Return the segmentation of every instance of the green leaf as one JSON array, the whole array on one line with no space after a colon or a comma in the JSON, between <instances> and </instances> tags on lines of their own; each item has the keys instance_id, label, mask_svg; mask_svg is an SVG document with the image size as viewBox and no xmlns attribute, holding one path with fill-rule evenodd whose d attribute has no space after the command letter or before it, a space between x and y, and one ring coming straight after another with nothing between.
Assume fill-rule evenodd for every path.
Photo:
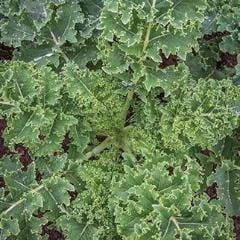
<instances>
[{"instance_id":1,"label":"green leaf","mask_svg":"<svg viewBox=\"0 0 240 240\"><path fill-rule=\"evenodd\" d=\"M0 221L0 233L3 238L3 239L7 238L12 235L12 234L16 236L20 231L19 225L18 224L18 220L16 219L9 218L5 219L7 218L2 218Z\"/></svg>"},{"instance_id":2,"label":"green leaf","mask_svg":"<svg viewBox=\"0 0 240 240\"><path fill-rule=\"evenodd\" d=\"M96 230L93 226L86 224L87 225L81 224L80 224L75 220L73 218L65 217L67 216L62 216L62 217L58 219L58 224L63 230L67 235L68 236L67 239L72 240L83 240L94 239L90 236L94 236L93 235Z\"/></svg>"},{"instance_id":3,"label":"green leaf","mask_svg":"<svg viewBox=\"0 0 240 240\"><path fill-rule=\"evenodd\" d=\"M46 210L51 209L53 209L59 206L60 205L64 204L65 206L69 206L70 204L70 197L67 191L74 191L74 186L66 179L60 177L54 176L52 178L46 179L44 183L45 191L42 193L44 201L44 207Z\"/></svg>"},{"instance_id":4,"label":"green leaf","mask_svg":"<svg viewBox=\"0 0 240 240\"><path fill-rule=\"evenodd\" d=\"M50 68L44 68L44 70L40 72L40 75L38 79L41 87L42 97L41 95L41 100L40 100L44 108L55 105L61 97L60 95L60 91L63 85L57 74L53 73Z\"/></svg>"},{"instance_id":5,"label":"green leaf","mask_svg":"<svg viewBox=\"0 0 240 240\"><path fill-rule=\"evenodd\" d=\"M167 96L168 95L182 85L187 82L188 70L184 64L182 64L177 67L172 67L172 66L166 69L162 70L153 71L152 69L146 69L146 77L144 82L145 88L146 86L147 91L149 91L153 88L157 87L161 87L165 92Z\"/></svg>"},{"instance_id":6,"label":"green leaf","mask_svg":"<svg viewBox=\"0 0 240 240\"><path fill-rule=\"evenodd\" d=\"M71 43L75 43L77 41L76 36L75 24L80 23L83 21L83 16L81 12L81 9L77 1L73 1L70 3L62 5L57 9L56 16L54 20L50 22L46 29L45 29L47 36L52 37L54 41L57 46L61 46L62 45L67 41Z\"/></svg>"},{"instance_id":7,"label":"green leaf","mask_svg":"<svg viewBox=\"0 0 240 240\"><path fill-rule=\"evenodd\" d=\"M61 144L65 135L68 131L70 127L77 124L77 119L71 115L67 115L63 113L61 113L54 117L52 124L49 127L43 131L44 139L37 147L36 153L38 156L47 155L52 153L58 151Z\"/></svg>"},{"instance_id":8,"label":"green leaf","mask_svg":"<svg viewBox=\"0 0 240 240\"><path fill-rule=\"evenodd\" d=\"M48 4L45 3L49 1L39 1L23 0L25 1L20 1L20 5L22 9L23 9L29 14L33 21L38 31L39 30L51 19L51 18L53 11Z\"/></svg>"},{"instance_id":9,"label":"green leaf","mask_svg":"<svg viewBox=\"0 0 240 240\"><path fill-rule=\"evenodd\" d=\"M210 183L215 182L217 183L217 194L218 198L222 203L225 208L225 211L228 215L233 216L238 215L240 212L240 201L239 203L240 197L240 190L238 186L239 182L240 173L239 170L230 170L223 167L218 167L215 174L214 175L210 177L209 181Z\"/></svg>"},{"instance_id":10,"label":"green leaf","mask_svg":"<svg viewBox=\"0 0 240 240\"><path fill-rule=\"evenodd\" d=\"M125 238L140 239L173 239L178 234L186 237L185 239L197 238L201 236L202 239L213 239L218 236L218 232L228 228L229 224L224 224L224 218L221 214L221 207L207 202L207 198L192 201L192 194L199 189L202 180L201 175L201 167L197 164L195 160L179 155L172 155L160 154L147 159L142 166L134 164L133 168L129 167L125 167L125 173L113 187L114 201L116 221L119 233ZM170 176L167 170L167 164L172 161L175 166L172 174ZM185 166L182 170L177 163L183 161ZM213 230L212 225L216 226Z\"/></svg>"},{"instance_id":11,"label":"green leaf","mask_svg":"<svg viewBox=\"0 0 240 240\"><path fill-rule=\"evenodd\" d=\"M23 42L22 46L21 51L17 52L15 52L15 55L16 59L27 62L32 62L37 64L41 66L49 65L51 64L58 68L59 64L59 54L54 48L54 44L50 43L51 44L34 45L36 44L24 44Z\"/></svg>"},{"instance_id":12,"label":"green leaf","mask_svg":"<svg viewBox=\"0 0 240 240\"><path fill-rule=\"evenodd\" d=\"M28 41L33 41L35 36L36 36L36 31L35 27L33 23L29 17L25 15L24 15L20 18L19 18L15 16L11 16L10 20L1 26L1 36L0 40L10 46L11 44L15 47L19 47L21 46L21 42L25 40Z\"/></svg>"},{"instance_id":13,"label":"green leaf","mask_svg":"<svg viewBox=\"0 0 240 240\"><path fill-rule=\"evenodd\" d=\"M33 67L26 64L22 62L13 62L6 70L2 75L4 79L4 83L2 86L1 93L1 97L3 101L13 102L20 102L27 101L25 102L31 103L32 101L34 96L36 96L37 91L36 89L38 85L32 75L36 73L37 72Z\"/></svg>"}]
</instances>

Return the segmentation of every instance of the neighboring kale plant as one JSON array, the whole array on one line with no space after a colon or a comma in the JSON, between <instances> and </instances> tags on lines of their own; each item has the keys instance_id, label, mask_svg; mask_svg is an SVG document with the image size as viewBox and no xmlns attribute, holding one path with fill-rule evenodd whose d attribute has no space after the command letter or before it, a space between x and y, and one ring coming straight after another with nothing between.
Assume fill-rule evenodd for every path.
<instances>
[{"instance_id":1,"label":"neighboring kale plant","mask_svg":"<svg viewBox=\"0 0 240 240\"><path fill-rule=\"evenodd\" d=\"M0 41L7 45L12 46L16 48L15 54L15 58L23 60L28 62L32 61L40 65L50 65L58 67L61 62L70 59L74 60L79 66L84 67L89 62L95 63L97 59L96 36L99 34L96 28L102 4L101 0L80 1L52 0L37 1L29 0L19 0L15 1L11 0L0 1Z\"/></svg>"}]
</instances>

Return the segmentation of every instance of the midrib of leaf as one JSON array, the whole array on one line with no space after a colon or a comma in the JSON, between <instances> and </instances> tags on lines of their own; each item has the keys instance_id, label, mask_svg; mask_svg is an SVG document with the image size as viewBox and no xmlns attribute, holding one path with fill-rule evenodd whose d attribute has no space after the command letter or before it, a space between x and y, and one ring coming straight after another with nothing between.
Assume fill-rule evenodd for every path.
<instances>
[{"instance_id":1,"label":"midrib of leaf","mask_svg":"<svg viewBox=\"0 0 240 240\"><path fill-rule=\"evenodd\" d=\"M74 79L78 79L80 84L81 84L86 91L87 92L99 103L106 109L108 108L102 103L102 102L98 100L96 96L95 97L94 93L92 93L90 89L86 86L82 80L75 75L76 74L72 72L72 75Z\"/></svg>"},{"instance_id":2,"label":"midrib of leaf","mask_svg":"<svg viewBox=\"0 0 240 240\"><path fill-rule=\"evenodd\" d=\"M19 28L15 28L16 33L17 32L22 33L26 36L31 36L33 35L29 32L24 31ZM35 34L34 33L34 35L35 35Z\"/></svg>"},{"instance_id":3,"label":"midrib of leaf","mask_svg":"<svg viewBox=\"0 0 240 240\"><path fill-rule=\"evenodd\" d=\"M24 125L24 126L18 134L17 136L19 137L19 135L23 132L26 127L27 123L30 121L34 114L34 112L32 112L32 113L29 117Z\"/></svg>"},{"instance_id":4,"label":"midrib of leaf","mask_svg":"<svg viewBox=\"0 0 240 240\"><path fill-rule=\"evenodd\" d=\"M12 103L3 101L0 101L0 104L5 105L16 107L16 105Z\"/></svg>"},{"instance_id":5,"label":"midrib of leaf","mask_svg":"<svg viewBox=\"0 0 240 240\"><path fill-rule=\"evenodd\" d=\"M163 240L167 235L168 231L171 224L172 222L176 227L179 232L181 230L179 226L179 223L176 218L177 217L171 216L168 221L168 224L165 231L163 235Z\"/></svg>"},{"instance_id":6,"label":"midrib of leaf","mask_svg":"<svg viewBox=\"0 0 240 240\"><path fill-rule=\"evenodd\" d=\"M22 183L16 180L13 181L18 184L28 190L30 190L32 189L28 187Z\"/></svg>"},{"instance_id":7,"label":"midrib of leaf","mask_svg":"<svg viewBox=\"0 0 240 240\"><path fill-rule=\"evenodd\" d=\"M56 118L59 116L57 115L59 114L55 115L53 122L49 130L49 134L47 135L51 136L52 135L52 131L55 124Z\"/></svg>"},{"instance_id":8,"label":"midrib of leaf","mask_svg":"<svg viewBox=\"0 0 240 240\"><path fill-rule=\"evenodd\" d=\"M48 16L47 13L45 6L43 4L43 9L44 17L46 18ZM37 11L29 10L27 11L30 13L37 14L35 13L39 14L38 13Z\"/></svg>"},{"instance_id":9,"label":"midrib of leaf","mask_svg":"<svg viewBox=\"0 0 240 240\"><path fill-rule=\"evenodd\" d=\"M84 233L89 225L89 223L87 223L80 234L80 239Z\"/></svg>"},{"instance_id":10,"label":"midrib of leaf","mask_svg":"<svg viewBox=\"0 0 240 240\"><path fill-rule=\"evenodd\" d=\"M63 32L62 37L63 39L66 33L68 28L69 28L70 24L71 16L69 16L68 21L68 23Z\"/></svg>"},{"instance_id":11,"label":"midrib of leaf","mask_svg":"<svg viewBox=\"0 0 240 240\"><path fill-rule=\"evenodd\" d=\"M45 109L46 93L46 89L47 87L46 88L46 84L47 86L46 81L44 81L44 85L43 98L43 108Z\"/></svg>"},{"instance_id":12,"label":"midrib of leaf","mask_svg":"<svg viewBox=\"0 0 240 240\"><path fill-rule=\"evenodd\" d=\"M119 27L126 31L127 32L132 35L135 35L135 33L131 31L122 24L117 21L113 24L115 24ZM114 18L114 14L113 16L112 13L110 13L113 18Z\"/></svg>"},{"instance_id":13,"label":"midrib of leaf","mask_svg":"<svg viewBox=\"0 0 240 240\"><path fill-rule=\"evenodd\" d=\"M228 207L232 207L231 208L233 212L233 205L230 193L230 180L229 171L227 171L227 182L226 180L227 187L226 192L227 190L227 196L224 197L227 197L231 206Z\"/></svg>"},{"instance_id":14,"label":"midrib of leaf","mask_svg":"<svg viewBox=\"0 0 240 240\"><path fill-rule=\"evenodd\" d=\"M122 130L124 129L124 125L126 120L127 113L132 103L134 94L134 90L128 90L127 96L126 99L123 110L121 117L121 126ZM152 22L149 22L147 27L147 31L144 40L144 42L142 50L142 55L139 60L138 62L142 65L143 65L143 61L145 57L145 50L147 49L149 42L149 40L151 32L152 26ZM158 0L153 0L151 7L151 11L153 11L154 6L155 8L156 2ZM135 86L136 85L138 81L138 79L133 82Z\"/></svg>"},{"instance_id":15,"label":"midrib of leaf","mask_svg":"<svg viewBox=\"0 0 240 240\"><path fill-rule=\"evenodd\" d=\"M142 62L145 58L145 52L149 44L149 40L151 32L153 25L153 19L152 21L148 23L147 29L145 37L143 44L142 52L142 56L139 61L139 63L143 63ZM154 7L155 9L156 1L158 0L153 0L151 7L151 12L153 12Z\"/></svg>"},{"instance_id":16,"label":"midrib of leaf","mask_svg":"<svg viewBox=\"0 0 240 240\"><path fill-rule=\"evenodd\" d=\"M22 98L24 98L24 97L21 90L19 85L17 81L17 78L15 78L15 83L20 95L21 95Z\"/></svg>"},{"instance_id":17,"label":"midrib of leaf","mask_svg":"<svg viewBox=\"0 0 240 240\"><path fill-rule=\"evenodd\" d=\"M90 0L90 2L100 10L101 10L103 9L92 0ZM88 1L89 1L89 0L88 0Z\"/></svg>"},{"instance_id":18,"label":"midrib of leaf","mask_svg":"<svg viewBox=\"0 0 240 240\"><path fill-rule=\"evenodd\" d=\"M34 62L37 62L46 57L50 57L54 55L54 53L48 53L46 54L33 59Z\"/></svg>"},{"instance_id":19,"label":"midrib of leaf","mask_svg":"<svg viewBox=\"0 0 240 240\"><path fill-rule=\"evenodd\" d=\"M11 205L10 207L0 214L0 216L2 216L6 215L15 208L26 200L27 199L23 198L21 199L16 202L12 204ZM42 185L39 186L31 190L30 193L36 193L40 191L40 190L44 188L44 186Z\"/></svg>"},{"instance_id":20,"label":"midrib of leaf","mask_svg":"<svg viewBox=\"0 0 240 240\"><path fill-rule=\"evenodd\" d=\"M175 4L171 9L173 10L185 0L181 0ZM155 19L159 21L161 18L168 14L168 11L162 14L158 17ZM157 28L160 28L158 27L162 24L160 23L159 23Z\"/></svg>"},{"instance_id":21,"label":"midrib of leaf","mask_svg":"<svg viewBox=\"0 0 240 240\"><path fill-rule=\"evenodd\" d=\"M60 210L61 211L66 214L70 216L69 212L63 207L61 206L51 192L45 187L46 192L47 192L54 202L58 209L59 207Z\"/></svg>"},{"instance_id":22,"label":"midrib of leaf","mask_svg":"<svg viewBox=\"0 0 240 240\"><path fill-rule=\"evenodd\" d=\"M51 29L52 28L48 28L52 37L51 41L52 39L54 43L57 51L61 54L65 61L65 62L69 62L69 58L68 57L61 48L61 45L58 41L55 35Z\"/></svg>"}]
</instances>

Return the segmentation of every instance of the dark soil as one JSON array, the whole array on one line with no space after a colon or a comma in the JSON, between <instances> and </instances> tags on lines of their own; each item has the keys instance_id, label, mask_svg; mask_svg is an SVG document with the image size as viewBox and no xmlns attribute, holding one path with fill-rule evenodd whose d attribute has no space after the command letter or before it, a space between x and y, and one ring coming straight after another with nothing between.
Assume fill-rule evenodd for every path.
<instances>
[{"instance_id":1,"label":"dark soil","mask_svg":"<svg viewBox=\"0 0 240 240\"><path fill-rule=\"evenodd\" d=\"M4 188L5 186L5 182L3 177L0 177L0 188Z\"/></svg>"},{"instance_id":2,"label":"dark soil","mask_svg":"<svg viewBox=\"0 0 240 240\"><path fill-rule=\"evenodd\" d=\"M21 163L23 166L22 170L25 171L26 171L28 166L32 161L32 160L28 152L28 148L24 147L22 144L18 144L15 148L16 152L19 154L19 159Z\"/></svg>"},{"instance_id":3,"label":"dark soil","mask_svg":"<svg viewBox=\"0 0 240 240\"><path fill-rule=\"evenodd\" d=\"M218 39L220 38L221 40L222 37L230 35L230 32L226 31L222 32L214 32L210 34L206 34L203 36L203 40L206 41L208 41Z\"/></svg>"},{"instance_id":4,"label":"dark soil","mask_svg":"<svg viewBox=\"0 0 240 240\"><path fill-rule=\"evenodd\" d=\"M96 134L96 140L97 138L98 142L104 142L102 141L106 140L107 136L106 135L102 135L98 134L97 136Z\"/></svg>"},{"instance_id":5,"label":"dark soil","mask_svg":"<svg viewBox=\"0 0 240 240\"><path fill-rule=\"evenodd\" d=\"M114 34L113 39L112 41L108 41L108 44L112 47L114 43L119 43L119 38L115 35Z\"/></svg>"},{"instance_id":6,"label":"dark soil","mask_svg":"<svg viewBox=\"0 0 240 240\"><path fill-rule=\"evenodd\" d=\"M50 222L48 223L42 227L42 234L40 235L44 236L48 235L48 239L51 240L65 240L65 238L63 234L59 231L53 228L49 228L49 225L53 224Z\"/></svg>"},{"instance_id":7,"label":"dark soil","mask_svg":"<svg viewBox=\"0 0 240 240\"><path fill-rule=\"evenodd\" d=\"M11 60L13 56L13 52L14 48L6 46L0 43L0 61L9 60Z\"/></svg>"},{"instance_id":8,"label":"dark soil","mask_svg":"<svg viewBox=\"0 0 240 240\"><path fill-rule=\"evenodd\" d=\"M214 183L206 189L206 192L210 199L208 200L210 201L214 199L218 199L217 194L217 183Z\"/></svg>"},{"instance_id":9,"label":"dark soil","mask_svg":"<svg viewBox=\"0 0 240 240\"><path fill-rule=\"evenodd\" d=\"M173 65L176 66L178 65L178 62L179 60L177 55L170 54L167 58L166 56L162 51L161 49L160 51L160 55L162 59L162 61L159 66L162 69L166 68Z\"/></svg>"},{"instance_id":10,"label":"dark soil","mask_svg":"<svg viewBox=\"0 0 240 240\"><path fill-rule=\"evenodd\" d=\"M200 151L200 153L208 157L210 156L211 152L211 151L207 149L204 149Z\"/></svg>"},{"instance_id":11,"label":"dark soil","mask_svg":"<svg viewBox=\"0 0 240 240\"><path fill-rule=\"evenodd\" d=\"M233 54L225 53L221 52L220 56L220 60L217 62L216 67L218 69L220 69L224 67L225 66L231 68L233 68L238 64L237 59L237 54Z\"/></svg>"},{"instance_id":12,"label":"dark soil","mask_svg":"<svg viewBox=\"0 0 240 240\"><path fill-rule=\"evenodd\" d=\"M234 136L235 136L236 140L239 141L240 141L240 129L238 129Z\"/></svg>"},{"instance_id":13,"label":"dark soil","mask_svg":"<svg viewBox=\"0 0 240 240\"><path fill-rule=\"evenodd\" d=\"M68 152L70 143L72 142L72 139L70 138L68 133L67 133L64 138L62 144L62 148L65 153Z\"/></svg>"},{"instance_id":14,"label":"dark soil","mask_svg":"<svg viewBox=\"0 0 240 240\"><path fill-rule=\"evenodd\" d=\"M3 137L0 136L0 157L1 157L5 155L10 153L9 149L4 145L4 141Z\"/></svg>"},{"instance_id":15,"label":"dark soil","mask_svg":"<svg viewBox=\"0 0 240 240\"><path fill-rule=\"evenodd\" d=\"M174 167L172 166L168 166L167 169L169 173L169 176L172 176L174 172Z\"/></svg>"},{"instance_id":16,"label":"dark soil","mask_svg":"<svg viewBox=\"0 0 240 240\"><path fill-rule=\"evenodd\" d=\"M41 173L37 168L36 173L36 180L39 184L43 178L44 174L45 173Z\"/></svg>"},{"instance_id":17,"label":"dark soil","mask_svg":"<svg viewBox=\"0 0 240 240\"><path fill-rule=\"evenodd\" d=\"M156 97L160 102L162 104L166 104L168 101L165 96L165 94L166 93L162 92L161 93L156 96Z\"/></svg>"},{"instance_id":18,"label":"dark soil","mask_svg":"<svg viewBox=\"0 0 240 240\"><path fill-rule=\"evenodd\" d=\"M193 47L192 50L192 54L195 56L197 56L197 53L195 49Z\"/></svg>"},{"instance_id":19,"label":"dark soil","mask_svg":"<svg viewBox=\"0 0 240 240\"><path fill-rule=\"evenodd\" d=\"M68 193L70 197L70 202L74 201L77 197L78 195L79 194L75 191L68 191Z\"/></svg>"},{"instance_id":20,"label":"dark soil","mask_svg":"<svg viewBox=\"0 0 240 240\"><path fill-rule=\"evenodd\" d=\"M38 218L42 218L46 212L43 212L39 210L37 212L33 214L33 216Z\"/></svg>"},{"instance_id":21,"label":"dark soil","mask_svg":"<svg viewBox=\"0 0 240 240\"><path fill-rule=\"evenodd\" d=\"M235 216L233 217L234 225L234 231L236 235L236 240L240 240L240 216Z\"/></svg>"},{"instance_id":22,"label":"dark soil","mask_svg":"<svg viewBox=\"0 0 240 240\"><path fill-rule=\"evenodd\" d=\"M10 153L9 149L4 145L4 138L2 137L3 133L7 126L7 123L5 119L0 119L0 157L4 156L5 155Z\"/></svg>"},{"instance_id":23,"label":"dark soil","mask_svg":"<svg viewBox=\"0 0 240 240\"><path fill-rule=\"evenodd\" d=\"M7 126L7 123L5 119L0 119L0 135L1 137L3 133Z\"/></svg>"}]
</instances>

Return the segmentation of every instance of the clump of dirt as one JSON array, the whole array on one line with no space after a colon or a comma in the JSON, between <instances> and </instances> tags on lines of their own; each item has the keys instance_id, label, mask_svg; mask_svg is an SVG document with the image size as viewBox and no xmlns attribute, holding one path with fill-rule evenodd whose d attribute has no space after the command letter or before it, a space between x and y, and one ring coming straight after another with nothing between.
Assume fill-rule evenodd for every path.
<instances>
[{"instance_id":1,"label":"clump of dirt","mask_svg":"<svg viewBox=\"0 0 240 240\"><path fill-rule=\"evenodd\" d=\"M28 149L29 148L27 148L21 144L18 144L15 148L16 151L19 155L19 159L21 163L23 166L22 170L24 171L28 171L27 170L28 165L32 162L32 160L29 154Z\"/></svg>"},{"instance_id":2,"label":"clump of dirt","mask_svg":"<svg viewBox=\"0 0 240 240\"><path fill-rule=\"evenodd\" d=\"M48 235L48 239L51 240L65 240L65 238L63 234L59 231L53 228L49 228L49 224L50 225L53 223L51 222L47 223L46 225L42 226L42 234L40 235L44 236Z\"/></svg>"},{"instance_id":3,"label":"clump of dirt","mask_svg":"<svg viewBox=\"0 0 240 240\"><path fill-rule=\"evenodd\" d=\"M42 218L46 212L43 212L39 210L37 212L33 214L33 216L38 218Z\"/></svg>"},{"instance_id":4,"label":"clump of dirt","mask_svg":"<svg viewBox=\"0 0 240 240\"><path fill-rule=\"evenodd\" d=\"M7 126L7 123L5 119L0 119L0 135L1 137L3 133Z\"/></svg>"},{"instance_id":5,"label":"clump of dirt","mask_svg":"<svg viewBox=\"0 0 240 240\"><path fill-rule=\"evenodd\" d=\"M162 92L161 93L156 96L156 97L159 101L161 104L165 104L169 102L168 101L166 97L165 98L165 94L166 93Z\"/></svg>"},{"instance_id":6,"label":"clump of dirt","mask_svg":"<svg viewBox=\"0 0 240 240\"><path fill-rule=\"evenodd\" d=\"M234 136L238 142L239 140L240 142L240 129L238 129L235 134Z\"/></svg>"},{"instance_id":7,"label":"clump of dirt","mask_svg":"<svg viewBox=\"0 0 240 240\"><path fill-rule=\"evenodd\" d=\"M74 201L77 197L78 195L77 191L68 191L68 193L70 197L70 202Z\"/></svg>"},{"instance_id":8,"label":"clump of dirt","mask_svg":"<svg viewBox=\"0 0 240 240\"><path fill-rule=\"evenodd\" d=\"M4 141L4 140L1 136L0 138L0 157L4 156L5 155L10 153L9 149L5 146Z\"/></svg>"},{"instance_id":9,"label":"clump of dirt","mask_svg":"<svg viewBox=\"0 0 240 240\"><path fill-rule=\"evenodd\" d=\"M36 171L36 181L39 183L41 183L42 178L43 180L44 173L41 173L37 168Z\"/></svg>"},{"instance_id":10,"label":"clump of dirt","mask_svg":"<svg viewBox=\"0 0 240 240\"><path fill-rule=\"evenodd\" d=\"M3 177L0 177L0 188L4 188L5 186L5 182Z\"/></svg>"},{"instance_id":11,"label":"clump of dirt","mask_svg":"<svg viewBox=\"0 0 240 240\"><path fill-rule=\"evenodd\" d=\"M161 61L159 67L162 69L166 68L173 65L175 66L179 65L178 64L179 59L177 55L170 54L167 58L166 56L162 51L161 49L160 51L160 55L162 59L162 63Z\"/></svg>"},{"instance_id":12,"label":"clump of dirt","mask_svg":"<svg viewBox=\"0 0 240 240\"><path fill-rule=\"evenodd\" d=\"M213 152L208 149L203 149L199 152L202 154L208 157L210 157L210 154Z\"/></svg>"},{"instance_id":13,"label":"clump of dirt","mask_svg":"<svg viewBox=\"0 0 240 240\"><path fill-rule=\"evenodd\" d=\"M206 34L203 36L203 40L206 41L214 40L215 39L222 38L222 37L230 35L230 32L226 31L222 31L224 32L214 32L210 34Z\"/></svg>"},{"instance_id":14,"label":"clump of dirt","mask_svg":"<svg viewBox=\"0 0 240 240\"><path fill-rule=\"evenodd\" d=\"M7 126L7 123L5 119L0 119L0 157L4 156L5 155L10 153L9 149L5 146L4 142L3 133Z\"/></svg>"},{"instance_id":15,"label":"clump of dirt","mask_svg":"<svg viewBox=\"0 0 240 240\"><path fill-rule=\"evenodd\" d=\"M235 216L233 217L234 225L234 230L236 238L236 240L240 240L240 216Z\"/></svg>"},{"instance_id":16,"label":"clump of dirt","mask_svg":"<svg viewBox=\"0 0 240 240\"><path fill-rule=\"evenodd\" d=\"M217 184L216 182L211 185L212 186L207 187L206 192L210 199L208 200L210 201L214 199L218 199L217 192Z\"/></svg>"},{"instance_id":17,"label":"clump of dirt","mask_svg":"<svg viewBox=\"0 0 240 240\"><path fill-rule=\"evenodd\" d=\"M169 171L169 176L172 176L174 172L174 167L172 166L168 166L167 169L168 173Z\"/></svg>"},{"instance_id":18,"label":"clump of dirt","mask_svg":"<svg viewBox=\"0 0 240 240\"><path fill-rule=\"evenodd\" d=\"M221 52L220 55L220 60L217 62L216 67L218 69L220 69L224 67L225 66L231 68L233 68L238 64L237 59L237 54L233 54Z\"/></svg>"},{"instance_id":19,"label":"clump of dirt","mask_svg":"<svg viewBox=\"0 0 240 240\"><path fill-rule=\"evenodd\" d=\"M69 133L67 133L64 137L62 144L62 148L65 153L68 152L70 143L72 142L72 139L69 137Z\"/></svg>"},{"instance_id":20,"label":"clump of dirt","mask_svg":"<svg viewBox=\"0 0 240 240\"><path fill-rule=\"evenodd\" d=\"M0 61L9 60L11 60L13 56L13 54L14 48L12 47L5 46L4 44L0 43Z\"/></svg>"}]
</instances>

